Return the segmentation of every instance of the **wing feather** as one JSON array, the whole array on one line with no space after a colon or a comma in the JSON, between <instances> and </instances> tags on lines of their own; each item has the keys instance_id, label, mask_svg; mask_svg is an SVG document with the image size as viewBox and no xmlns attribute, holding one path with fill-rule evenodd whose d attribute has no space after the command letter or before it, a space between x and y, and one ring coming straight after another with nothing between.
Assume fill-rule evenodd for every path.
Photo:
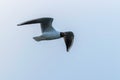
<instances>
[{"instance_id":1,"label":"wing feather","mask_svg":"<svg viewBox=\"0 0 120 80\"><path fill-rule=\"evenodd\" d=\"M71 32L65 32L64 35L64 39L66 46L66 48L67 52L68 52L72 45L74 40L74 36L73 32L69 31Z\"/></svg>"},{"instance_id":2,"label":"wing feather","mask_svg":"<svg viewBox=\"0 0 120 80\"><path fill-rule=\"evenodd\" d=\"M47 32L53 30L51 31L55 30L54 31L56 30L52 27L53 18L46 17L44 18L40 18L32 20L27 21L17 25L19 26L31 24L35 24L40 23L41 24L41 28L42 32Z\"/></svg>"}]
</instances>

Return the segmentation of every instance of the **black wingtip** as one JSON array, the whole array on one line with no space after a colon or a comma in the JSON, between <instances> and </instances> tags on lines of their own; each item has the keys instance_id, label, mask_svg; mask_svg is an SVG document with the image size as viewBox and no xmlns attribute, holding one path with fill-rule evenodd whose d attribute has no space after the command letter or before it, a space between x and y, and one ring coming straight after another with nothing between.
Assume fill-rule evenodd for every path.
<instances>
[{"instance_id":1,"label":"black wingtip","mask_svg":"<svg viewBox=\"0 0 120 80\"><path fill-rule=\"evenodd\" d=\"M69 52L69 49L65 50L68 52Z\"/></svg>"},{"instance_id":2,"label":"black wingtip","mask_svg":"<svg viewBox=\"0 0 120 80\"><path fill-rule=\"evenodd\" d=\"M17 24L17 26L21 26L21 24Z\"/></svg>"}]
</instances>

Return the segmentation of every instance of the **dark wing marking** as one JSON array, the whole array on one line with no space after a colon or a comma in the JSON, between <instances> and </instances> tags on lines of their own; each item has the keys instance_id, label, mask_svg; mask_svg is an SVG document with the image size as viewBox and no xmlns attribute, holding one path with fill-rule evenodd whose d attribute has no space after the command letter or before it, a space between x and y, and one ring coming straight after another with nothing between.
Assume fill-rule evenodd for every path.
<instances>
[{"instance_id":1,"label":"dark wing marking","mask_svg":"<svg viewBox=\"0 0 120 80\"><path fill-rule=\"evenodd\" d=\"M73 32L69 31L71 32L65 32L64 35L64 39L66 46L66 48L67 52L68 52L73 43L74 39L74 35Z\"/></svg>"}]
</instances>

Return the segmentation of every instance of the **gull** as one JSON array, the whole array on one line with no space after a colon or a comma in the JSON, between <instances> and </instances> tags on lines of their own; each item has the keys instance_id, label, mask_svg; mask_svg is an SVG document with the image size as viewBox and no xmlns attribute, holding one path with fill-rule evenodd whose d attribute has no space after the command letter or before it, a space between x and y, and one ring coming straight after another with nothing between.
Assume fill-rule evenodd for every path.
<instances>
[{"instance_id":1,"label":"gull","mask_svg":"<svg viewBox=\"0 0 120 80\"><path fill-rule=\"evenodd\" d=\"M74 33L72 31L62 32L56 31L52 26L53 18L47 17L42 17L44 18L40 18L32 20L27 21L17 25L18 26L20 26L30 24L37 24L37 23L41 24L41 29L42 35L34 37L33 38L34 40L40 42L38 41L48 40L52 40L62 38L64 39L66 47L66 51L68 52L73 43L74 37Z\"/></svg>"}]
</instances>

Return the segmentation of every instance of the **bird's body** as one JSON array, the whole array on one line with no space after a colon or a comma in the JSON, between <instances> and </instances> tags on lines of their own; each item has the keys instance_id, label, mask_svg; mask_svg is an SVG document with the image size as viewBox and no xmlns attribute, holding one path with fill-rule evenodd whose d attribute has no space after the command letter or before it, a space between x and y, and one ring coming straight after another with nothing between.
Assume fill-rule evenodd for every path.
<instances>
[{"instance_id":1,"label":"bird's body","mask_svg":"<svg viewBox=\"0 0 120 80\"><path fill-rule=\"evenodd\" d=\"M67 52L71 46L73 42L74 36L73 32L69 31L70 32L59 32L55 30L52 26L53 18L38 18L40 19L31 20L17 25L19 26L23 25L30 24L40 23L41 25L41 27L42 35L34 37L33 38L34 40L39 41L49 40L58 39L63 37L65 41Z\"/></svg>"},{"instance_id":2,"label":"bird's body","mask_svg":"<svg viewBox=\"0 0 120 80\"><path fill-rule=\"evenodd\" d=\"M61 38L60 33L61 32L54 31L52 32L45 32L40 36L33 37L33 39L35 39L37 41L46 40L50 40L57 39Z\"/></svg>"}]
</instances>

